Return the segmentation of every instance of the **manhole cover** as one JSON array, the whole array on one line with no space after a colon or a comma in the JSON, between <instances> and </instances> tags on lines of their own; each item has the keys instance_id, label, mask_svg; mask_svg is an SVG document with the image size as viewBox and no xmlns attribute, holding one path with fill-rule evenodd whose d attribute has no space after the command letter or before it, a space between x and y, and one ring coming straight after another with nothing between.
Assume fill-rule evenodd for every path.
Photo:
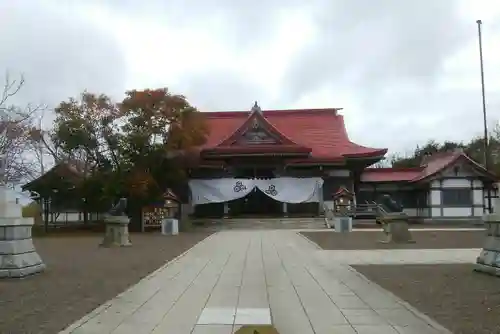
<instances>
[{"instance_id":1,"label":"manhole cover","mask_svg":"<svg viewBox=\"0 0 500 334\"><path fill-rule=\"evenodd\" d=\"M271 325L245 325L235 332L235 334L279 334L279 332Z\"/></svg>"}]
</instances>

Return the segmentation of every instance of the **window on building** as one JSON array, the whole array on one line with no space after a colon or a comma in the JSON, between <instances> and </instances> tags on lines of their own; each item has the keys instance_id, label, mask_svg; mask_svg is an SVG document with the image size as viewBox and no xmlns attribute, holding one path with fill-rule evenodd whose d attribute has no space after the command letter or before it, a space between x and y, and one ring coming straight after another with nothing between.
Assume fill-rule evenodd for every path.
<instances>
[{"instance_id":1,"label":"window on building","mask_svg":"<svg viewBox=\"0 0 500 334\"><path fill-rule=\"evenodd\" d=\"M468 207L472 206L473 202L472 194L472 190L469 188L453 188L451 189L443 189L441 193L441 201L443 206Z\"/></svg>"}]
</instances>

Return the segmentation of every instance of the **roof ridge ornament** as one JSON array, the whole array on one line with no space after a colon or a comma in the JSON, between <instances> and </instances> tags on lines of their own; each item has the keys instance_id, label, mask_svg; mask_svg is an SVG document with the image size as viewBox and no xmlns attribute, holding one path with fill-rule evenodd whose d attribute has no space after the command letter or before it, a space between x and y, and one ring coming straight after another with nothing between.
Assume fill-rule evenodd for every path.
<instances>
[{"instance_id":1,"label":"roof ridge ornament","mask_svg":"<svg viewBox=\"0 0 500 334\"><path fill-rule=\"evenodd\" d=\"M262 111L256 100L252 108L251 109L251 114L255 113L256 112L260 113L261 115L262 113Z\"/></svg>"}]
</instances>

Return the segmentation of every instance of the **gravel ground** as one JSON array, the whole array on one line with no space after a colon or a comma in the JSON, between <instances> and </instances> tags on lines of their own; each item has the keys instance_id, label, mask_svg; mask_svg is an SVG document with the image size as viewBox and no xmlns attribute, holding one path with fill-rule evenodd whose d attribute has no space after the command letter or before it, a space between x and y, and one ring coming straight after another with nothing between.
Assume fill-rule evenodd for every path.
<instances>
[{"instance_id":1,"label":"gravel ground","mask_svg":"<svg viewBox=\"0 0 500 334\"><path fill-rule=\"evenodd\" d=\"M0 280L0 334L36 334L57 333L92 310L125 290L170 260L181 254L209 235L209 233L184 233L177 236L162 236L155 233L131 234L132 247L111 249L97 247L102 239L101 235L43 237L34 239L35 247L48 267L44 273L19 280Z\"/></svg>"},{"instance_id":2,"label":"gravel ground","mask_svg":"<svg viewBox=\"0 0 500 334\"><path fill-rule=\"evenodd\" d=\"M353 267L368 278L396 295L443 325L455 334L500 334L500 279L495 277L480 273L474 272L472 264L440 264L438 265L358 265Z\"/></svg>"},{"instance_id":3,"label":"gravel ground","mask_svg":"<svg viewBox=\"0 0 500 334\"><path fill-rule=\"evenodd\" d=\"M382 232L356 232L346 233L324 232L301 232L301 234L317 244L322 248L326 250L358 250L381 249L440 249L455 248L459 249L466 248L482 248L485 235L485 231L412 231L412 237L417 242L409 244L387 244L379 243L378 240L382 239Z\"/></svg>"}]
</instances>

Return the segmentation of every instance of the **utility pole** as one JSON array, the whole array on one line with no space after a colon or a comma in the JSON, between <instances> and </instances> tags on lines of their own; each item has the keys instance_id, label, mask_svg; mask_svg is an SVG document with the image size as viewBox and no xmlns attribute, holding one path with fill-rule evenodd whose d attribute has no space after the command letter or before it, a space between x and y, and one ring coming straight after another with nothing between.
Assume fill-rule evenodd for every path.
<instances>
[{"instance_id":1,"label":"utility pole","mask_svg":"<svg viewBox=\"0 0 500 334\"><path fill-rule=\"evenodd\" d=\"M485 96L484 68L483 62L482 41L482 34L481 27L482 23L481 19L476 21L478 28L479 54L480 58L480 69L481 79L482 101L483 119L484 141L484 165L487 171L489 171L489 145L487 125L486 103ZM491 185L489 185L487 190L488 206L488 212L492 213L491 189Z\"/></svg>"}]
</instances>

